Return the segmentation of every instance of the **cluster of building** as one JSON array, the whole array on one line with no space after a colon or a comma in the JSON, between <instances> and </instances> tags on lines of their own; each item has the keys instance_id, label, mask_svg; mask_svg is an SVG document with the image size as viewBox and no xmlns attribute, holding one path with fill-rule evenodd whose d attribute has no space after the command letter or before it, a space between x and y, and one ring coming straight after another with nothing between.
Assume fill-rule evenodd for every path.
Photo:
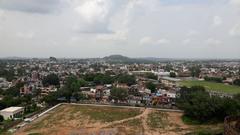
<instances>
[{"instance_id":1,"label":"cluster of building","mask_svg":"<svg viewBox=\"0 0 240 135\"><path fill-rule=\"evenodd\" d=\"M116 75L121 74L136 75L136 84L131 85L115 82L113 84L97 85L90 85L87 87L80 87L79 90L88 97L88 100L109 103L117 101L110 100L110 90L114 87L127 89L129 94L126 101L120 101L122 102L134 105L138 104L162 106L173 107L175 106L175 100L178 95L178 91L180 88L179 81L189 79L193 79L193 74L192 67L197 67L199 72L195 79L202 79L206 76L215 77L225 77L225 83L231 84L233 80L239 78L239 62L198 62L198 63L182 61L170 62L163 62L151 64L114 64L101 60L96 60L92 59L88 60L68 59L57 60L55 59L31 59L18 62L9 63L4 67L7 69L13 69L15 75L13 80L9 82L4 78L0 76L0 88L3 90L7 90L18 83L25 83L19 90L21 95L26 95L28 94L37 95L36 103L38 98L44 97L64 86L66 79L70 75L74 75L79 76L90 73L96 73ZM42 81L48 74L55 74L59 77L60 83L59 87L51 85L49 86L44 86ZM22 108L7 108L0 113L5 118L11 118L22 113ZM152 82L156 87L154 92L147 88L146 83ZM157 77L153 79L143 76L146 74L151 74ZM170 76L172 72L177 76ZM70 101L76 101L73 97ZM66 99L58 99L62 101Z\"/></svg>"}]
</instances>

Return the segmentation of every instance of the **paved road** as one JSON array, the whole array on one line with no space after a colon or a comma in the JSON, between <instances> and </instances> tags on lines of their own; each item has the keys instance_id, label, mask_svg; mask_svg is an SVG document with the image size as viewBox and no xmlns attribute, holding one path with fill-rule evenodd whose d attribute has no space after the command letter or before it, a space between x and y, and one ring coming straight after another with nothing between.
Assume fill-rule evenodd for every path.
<instances>
[{"instance_id":1,"label":"paved road","mask_svg":"<svg viewBox=\"0 0 240 135\"><path fill-rule=\"evenodd\" d=\"M130 106L126 106L110 105L112 104L108 105L94 104L87 104L71 103L60 103L56 105L39 114L33 115L32 117L26 118L31 120L31 122L26 122L24 121L20 123L16 126L10 129L11 130L15 132L21 128L25 127L26 125L31 123L37 119L41 117L50 111L56 108L61 105L68 105L68 104L72 105L87 106L85 105L89 106L93 106L106 107L111 107L126 108L146 108L144 107L138 107ZM148 107L148 109L163 111L170 112L183 112L182 110L172 109L168 109L152 108Z\"/></svg>"}]
</instances>

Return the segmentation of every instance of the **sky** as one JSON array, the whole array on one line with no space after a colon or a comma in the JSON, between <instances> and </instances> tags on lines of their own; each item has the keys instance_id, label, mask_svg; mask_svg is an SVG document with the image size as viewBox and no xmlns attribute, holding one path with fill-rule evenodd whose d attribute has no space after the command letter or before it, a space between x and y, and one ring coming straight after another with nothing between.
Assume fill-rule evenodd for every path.
<instances>
[{"instance_id":1,"label":"sky","mask_svg":"<svg viewBox=\"0 0 240 135\"><path fill-rule=\"evenodd\" d=\"M64 58L81 58L102 57L114 54L119 54L131 57L148 57L171 58L240 58L240 0L0 0L0 57L18 56L19 57L47 57L52 56Z\"/></svg>"}]
</instances>

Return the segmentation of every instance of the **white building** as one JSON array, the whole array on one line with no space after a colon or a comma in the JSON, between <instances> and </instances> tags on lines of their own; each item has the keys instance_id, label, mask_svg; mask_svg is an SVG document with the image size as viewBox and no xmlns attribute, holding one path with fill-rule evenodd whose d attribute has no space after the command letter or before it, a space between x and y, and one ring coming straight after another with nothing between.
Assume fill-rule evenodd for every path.
<instances>
[{"instance_id":1,"label":"white building","mask_svg":"<svg viewBox=\"0 0 240 135\"><path fill-rule=\"evenodd\" d=\"M0 115L2 115L6 121L8 119L18 118L16 117L21 117L23 115L24 109L23 107L8 107L10 108L6 108L0 111Z\"/></svg>"}]
</instances>

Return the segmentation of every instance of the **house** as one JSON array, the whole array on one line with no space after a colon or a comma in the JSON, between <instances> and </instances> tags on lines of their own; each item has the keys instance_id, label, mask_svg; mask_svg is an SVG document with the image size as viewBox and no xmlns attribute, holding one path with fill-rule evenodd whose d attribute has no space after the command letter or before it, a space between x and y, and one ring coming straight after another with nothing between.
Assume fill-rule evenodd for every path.
<instances>
[{"instance_id":1,"label":"house","mask_svg":"<svg viewBox=\"0 0 240 135\"><path fill-rule=\"evenodd\" d=\"M28 85L24 85L24 87L20 88L20 93L21 95L32 94L33 88L33 87Z\"/></svg>"},{"instance_id":2,"label":"house","mask_svg":"<svg viewBox=\"0 0 240 135\"><path fill-rule=\"evenodd\" d=\"M103 95L104 86L98 85L100 86L96 86L95 99L98 101L102 99Z\"/></svg>"},{"instance_id":3,"label":"house","mask_svg":"<svg viewBox=\"0 0 240 135\"><path fill-rule=\"evenodd\" d=\"M24 112L24 108L22 107L8 107L10 108L6 108L0 111L0 115L2 115L3 116L5 120L10 119L17 118L22 116Z\"/></svg>"},{"instance_id":4,"label":"house","mask_svg":"<svg viewBox=\"0 0 240 135\"><path fill-rule=\"evenodd\" d=\"M127 89L128 91L129 87L126 83L119 83L115 86L118 88Z\"/></svg>"},{"instance_id":5,"label":"house","mask_svg":"<svg viewBox=\"0 0 240 135\"><path fill-rule=\"evenodd\" d=\"M5 89L9 88L11 84L12 83L8 82L5 78L0 78L0 88Z\"/></svg>"},{"instance_id":6,"label":"house","mask_svg":"<svg viewBox=\"0 0 240 135\"><path fill-rule=\"evenodd\" d=\"M168 77L162 77L161 79L160 77L161 83L162 83L167 87L176 87L177 86L177 82L181 81L180 80L180 79Z\"/></svg>"},{"instance_id":7,"label":"house","mask_svg":"<svg viewBox=\"0 0 240 135\"><path fill-rule=\"evenodd\" d=\"M57 90L58 89L54 87L56 86L50 85L52 86L46 87L41 88L41 96L45 96L52 92L56 92Z\"/></svg>"}]
</instances>

